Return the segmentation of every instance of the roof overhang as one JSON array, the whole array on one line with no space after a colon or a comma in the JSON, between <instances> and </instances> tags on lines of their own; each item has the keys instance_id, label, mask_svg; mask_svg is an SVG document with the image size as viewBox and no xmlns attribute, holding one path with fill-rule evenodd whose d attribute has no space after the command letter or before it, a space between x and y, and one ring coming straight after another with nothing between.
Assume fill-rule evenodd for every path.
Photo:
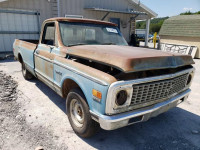
<instances>
[{"instance_id":1,"label":"roof overhang","mask_svg":"<svg viewBox=\"0 0 200 150\"><path fill-rule=\"evenodd\" d=\"M98 11L103 12L118 13L126 14L141 15L147 15L147 13L146 12L134 11L122 11L110 9L97 8L93 7L88 7L90 8L84 8L85 10Z\"/></svg>"},{"instance_id":2,"label":"roof overhang","mask_svg":"<svg viewBox=\"0 0 200 150\"><path fill-rule=\"evenodd\" d=\"M143 4L138 0L128 0L130 1L134 4L136 4L140 7L147 12L153 17L157 17L159 15L145 5Z\"/></svg>"}]
</instances>

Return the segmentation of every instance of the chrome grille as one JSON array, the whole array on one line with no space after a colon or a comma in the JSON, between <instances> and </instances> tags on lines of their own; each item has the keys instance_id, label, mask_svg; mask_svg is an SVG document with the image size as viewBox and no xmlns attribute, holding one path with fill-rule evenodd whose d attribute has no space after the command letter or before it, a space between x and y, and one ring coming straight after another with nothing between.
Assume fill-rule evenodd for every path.
<instances>
[{"instance_id":1,"label":"chrome grille","mask_svg":"<svg viewBox=\"0 0 200 150\"><path fill-rule=\"evenodd\" d=\"M175 93L177 93L179 92L185 88L188 76L188 74L185 74L171 79L169 79L158 81L151 82L140 84L133 85L133 93L131 103L131 105L136 105L154 101L162 99L165 99Z\"/></svg>"}]
</instances>

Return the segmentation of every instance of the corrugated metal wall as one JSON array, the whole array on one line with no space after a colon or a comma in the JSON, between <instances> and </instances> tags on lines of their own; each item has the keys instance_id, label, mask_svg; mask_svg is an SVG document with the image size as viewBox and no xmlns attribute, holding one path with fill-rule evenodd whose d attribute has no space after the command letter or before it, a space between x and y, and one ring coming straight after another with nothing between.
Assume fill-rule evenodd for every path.
<instances>
[{"instance_id":1,"label":"corrugated metal wall","mask_svg":"<svg viewBox=\"0 0 200 150\"><path fill-rule=\"evenodd\" d=\"M40 26L44 20L48 18L51 18L53 16L52 13L51 8L52 10L51 3L47 0L7 0L9 1L0 2L0 8L8 8L19 9L33 11L38 11L40 14Z\"/></svg>"},{"instance_id":2,"label":"corrugated metal wall","mask_svg":"<svg viewBox=\"0 0 200 150\"><path fill-rule=\"evenodd\" d=\"M43 21L48 18L51 18L54 12L55 11L50 11L53 9L54 5L47 0L9 0L0 3L0 10L2 10L0 13L0 52L11 52L12 50L12 45L14 41L14 39L38 39L39 37L40 27ZM38 12L40 13L39 20L39 24L37 15L33 14L26 14L26 12ZM13 11L9 12L4 13L5 10L11 10ZM25 12L23 13L20 14L19 11Z\"/></svg>"},{"instance_id":3,"label":"corrugated metal wall","mask_svg":"<svg viewBox=\"0 0 200 150\"><path fill-rule=\"evenodd\" d=\"M0 9L0 52L8 52L12 51L12 43L13 43L15 39L38 39L39 37L39 27L38 18L39 16L37 12L29 12L13 10L6 10Z\"/></svg>"}]
</instances>

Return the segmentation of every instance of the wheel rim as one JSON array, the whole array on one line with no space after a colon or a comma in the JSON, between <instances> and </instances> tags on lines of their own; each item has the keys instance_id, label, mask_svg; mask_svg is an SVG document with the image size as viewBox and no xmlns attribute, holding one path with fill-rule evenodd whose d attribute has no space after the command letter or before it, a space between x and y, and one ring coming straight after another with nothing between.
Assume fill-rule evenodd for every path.
<instances>
[{"instance_id":1,"label":"wheel rim","mask_svg":"<svg viewBox=\"0 0 200 150\"><path fill-rule=\"evenodd\" d=\"M84 122L84 113L82 105L77 99L72 99L71 103L70 104L70 113L73 123L78 127L82 127Z\"/></svg>"},{"instance_id":2,"label":"wheel rim","mask_svg":"<svg viewBox=\"0 0 200 150\"><path fill-rule=\"evenodd\" d=\"M24 76L26 73L25 64L23 62L22 67L22 72Z\"/></svg>"}]
</instances>

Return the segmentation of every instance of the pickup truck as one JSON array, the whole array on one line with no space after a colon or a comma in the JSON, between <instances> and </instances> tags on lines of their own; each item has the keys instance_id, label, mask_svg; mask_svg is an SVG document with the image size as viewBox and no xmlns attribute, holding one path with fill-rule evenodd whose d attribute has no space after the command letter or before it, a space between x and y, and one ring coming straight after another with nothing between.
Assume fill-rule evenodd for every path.
<instances>
[{"instance_id":1,"label":"pickup truck","mask_svg":"<svg viewBox=\"0 0 200 150\"><path fill-rule=\"evenodd\" d=\"M22 69L22 73L25 79L29 80L34 77L39 79L51 88L58 94L66 100L66 112L70 123L76 134L82 137L89 137L95 134L100 127L106 130L112 130L129 125L145 121L162 113L176 106L187 99L190 92L190 87L194 74L195 70L192 65L194 62L191 56L187 55L175 54L144 48L132 47L127 44L116 24L108 22L89 19L63 18L52 18L44 21L41 29L41 33L39 41L33 40L22 40L16 39L13 45L14 57L21 63Z\"/></svg>"}]
</instances>

